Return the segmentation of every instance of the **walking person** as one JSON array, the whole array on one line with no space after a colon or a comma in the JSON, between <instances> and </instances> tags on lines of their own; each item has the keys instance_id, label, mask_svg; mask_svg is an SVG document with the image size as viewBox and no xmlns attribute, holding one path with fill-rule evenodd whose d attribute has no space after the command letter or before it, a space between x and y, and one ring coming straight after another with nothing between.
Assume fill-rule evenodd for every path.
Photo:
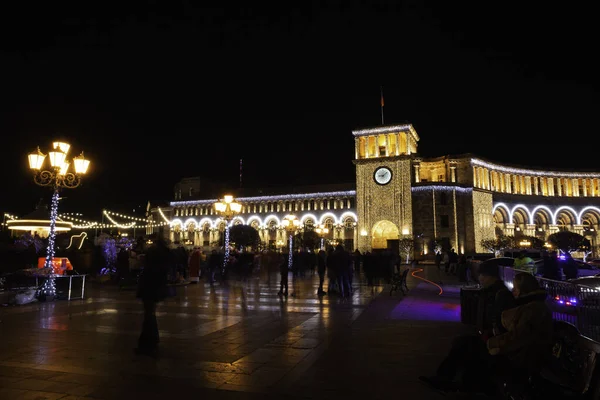
<instances>
[{"instance_id":1,"label":"walking person","mask_svg":"<svg viewBox=\"0 0 600 400\"><path fill-rule=\"evenodd\" d=\"M139 280L137 293L137 297L141 299L143 304L144 316L141 333L138 340L138 346L135 350L136 354L148 355L155 356L158 349L159 337L158 325L156 315L156 306L158 302L165 299L167 292L167 275L168 271L167 266L170 260L170 252L164 240L158 239L156 243L148 249L145 260L145 265Z\"/></svg>"},{"instance_id":2,"label":"walking person","mask_svg":"<svg viewBox=\"0 0 600 400\"><path fill-rule=\"evenodd\" d=\"M326 293L323 288L326 270L327 264L326 266L327 260L327 254L323 248L318 252L317 267L319 278L319 284L318 295L321 296L325 295Z\"/></svg>"}]
</instances>

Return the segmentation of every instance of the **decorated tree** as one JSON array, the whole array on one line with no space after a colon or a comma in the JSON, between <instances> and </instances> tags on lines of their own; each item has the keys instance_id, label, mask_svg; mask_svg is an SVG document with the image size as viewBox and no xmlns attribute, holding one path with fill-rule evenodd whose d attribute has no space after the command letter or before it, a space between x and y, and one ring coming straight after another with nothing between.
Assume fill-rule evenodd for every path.
<instances>
[{"instance_id":1,"label":"decorated tree","mask_svg":"<svg viewBox=\"0 0 600 400\"><path fill-rule=\"evenodd\" d=\"M545 242L545 241L537 237L533 236L520 236L519 238L519 242L514 245L519 244L519 246L517 247L530 248L540 250L544 248ZM522 242L523 241L529 242L529 245L525 246L521 246L519 243Z\"/></svg>"},{"instance_id":2,"label":"decorated tree","mask_svg":"<svg viewBox=\"0 0 600 400\"><path fill-rule=\"evenodd\" d=\"M415 246L414 238L410 237L406 237L399 240L399 247L400 255L406 257L406 263L408 264L410 260L410 257L413 253Z\"/></svg>"},{"instance_id":3,"label":"decorated tree","mask_svg":"<svg viewBox=\"0 0 600 400\"><path fill-rule=\"evenodd\" d=\"M569 253L576 251L580 251L585 252L591 250L591 245L590 241L583 236L574 232L566 231L561 231L551 234L548 238L548 242L553 246L559 249L564 253Z\"/></svg>"},{"instance_id":4,"label":"decorated tree","mask_svg":"<svg viewBox=\"0 0 600 400\"><path fill-rule=\"evenodd\" d=\"M510 236L500 235L493 239L485 239L480 242L481 246L490 252L497 256L502 253L502 251L508 248L512 248L514 245L514 237Z\"/></svg>"},{"instance_id":5,"label":"decorated tree","mask_svg":"<svg viewBox=\"0 0 600 400\"><path fill-rule=\"evenodd\" d=\"M230 243L234 243L237 248L241 248L248 247L256 248L260 241L259 232L252 226L239 224L232 226L229 230L230 239Z\"/></svg>"}]
</instances>

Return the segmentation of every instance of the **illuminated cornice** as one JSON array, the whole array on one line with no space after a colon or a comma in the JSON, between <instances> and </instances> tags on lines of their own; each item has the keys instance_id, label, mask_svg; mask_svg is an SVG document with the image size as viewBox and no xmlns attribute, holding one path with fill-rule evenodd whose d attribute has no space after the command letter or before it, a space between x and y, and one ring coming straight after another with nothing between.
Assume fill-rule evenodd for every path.
<instances>
[{"instance_id":1,"label":"illuminated cornice","mask_svg":"<svg viewBox=\"0 0 600 400\"><path fill-rule=\"evenodd\" d=\"M355 137L360 136L364 136L378 134L387 133L406 132L406 131L410 132L412 136L415 141L419 141L420 139L417 133L412 124L405 124L401 125L396 125L384 126L372 128L368 128L356 130L353 130L352 133Z\"/></svg>"},{"instance_id":2,"label":"illuminated cornice","mask_svg":"<svg viewBox=\"0 0 600 400\"><path fill-rule=\"evenodd\" d=\"M323 192L315 193L279 195L268 196L246 197L239 197L235 200L244 203L252 202L275 201L283 201L294 200L311 199L337 197L347 197L356 196L356 190L351 190L349 191ZM177 201L170 202L170 206L182 206L205 205L211 205L220 200L217 199L211 199L209 200Z\"/></svg>"},{"instance_id":3,"label":"illuminated cornice","mask_svg":"<svg viewBox=\"0 0 600 400\"><path fill-rule=\"evenodd\" d=\"M411 191L416 192L420 192L437 190L442 191L450 191L455 190L461 193L468 193L472 192L473 188L467 188L459 186L443 185L426 185L424 186L415 186L411 188Z\"/></svg>"},{"instance_id":4,"label":"illuminated cornice","mask_svg":"<svg viewBox=\"0 0 600 400\"><path fill-rule=\"evenodd\" d=\"M488 168L488 169L505 173L520 175L541 176L567 178L600 178L600 173L569 172L545 171L520 168L505 167L500 165L491 163L478 159L474 158L470 160L472 165Z\"/></svg>"}]
</instances>

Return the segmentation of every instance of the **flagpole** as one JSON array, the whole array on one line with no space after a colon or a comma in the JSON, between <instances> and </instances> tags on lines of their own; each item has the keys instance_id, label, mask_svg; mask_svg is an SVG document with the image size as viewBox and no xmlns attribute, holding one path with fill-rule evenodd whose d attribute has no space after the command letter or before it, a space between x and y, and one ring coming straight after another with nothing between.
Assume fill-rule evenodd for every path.
<instances>
[{"instance_id":1,"label":"flagpole","mask_svg":"<svg viewBox=\"0 0 600 400\"><path fill-rule=\"evenodd\" d=\"M381 124L384 125L385 125L384 120L384 103L383 90L383 86L380 86L381 98Z\"/></svg>"}]
</instances>

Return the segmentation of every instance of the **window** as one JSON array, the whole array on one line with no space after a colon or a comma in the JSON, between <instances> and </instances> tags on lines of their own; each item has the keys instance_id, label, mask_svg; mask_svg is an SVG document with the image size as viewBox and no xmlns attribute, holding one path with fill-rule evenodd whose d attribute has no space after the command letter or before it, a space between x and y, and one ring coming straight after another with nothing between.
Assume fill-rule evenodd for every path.
<instances>
[{"instance_id":1,"label":"window","mask_svg":"<svg viewBox=\"0 0 600 400\"><path fill-rule=\"evenodd\" d=\"M438 177L438 182L443 182L444 180L444 176L443 174L439 174Z\"/></svg>"},{"instance_id":2,"label":"window","mask_svg":"<svg viewBox=\"0 0 600 400\"><path fill-rule=\"evenodd\" d=\"M189 189L189 197L192 197L194 194L194 190L191 186Z\"/></svg>"},{"instance_id":3,"label":"window","mask_svg":"<svg viewBox=\"0 0 600 400\"><path fill-rule=\"evenodd\" d=\"M449 220L449 216L447 215L441 215L441 227L444 228L448 228L450 227Z\"/></svg>"},{"instance_id":4,"label":"window","mask_svg":"<svg viewBox=\"0 0 600 400\"><path fill-rule=\"evenodd\" d=\"M446 205L448 204L447 197L447 193L443 192L441 193L440 194L440 204L442 205Z\"/></svg>"}]
</instances>

